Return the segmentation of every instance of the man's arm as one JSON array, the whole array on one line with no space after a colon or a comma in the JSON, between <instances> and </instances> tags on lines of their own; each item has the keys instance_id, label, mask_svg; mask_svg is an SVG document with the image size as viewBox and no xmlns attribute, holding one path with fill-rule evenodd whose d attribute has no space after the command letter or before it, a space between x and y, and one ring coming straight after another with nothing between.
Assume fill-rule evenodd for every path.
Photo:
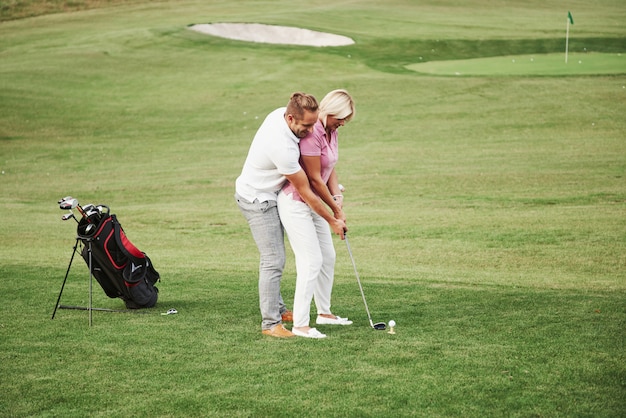
<instances>
[{"instance_id":1,"label":"man's arm","mask_svg":"<svg viewBox=\"0 0 626 418\"><path fill-rule=\"evenodd\" d=\"M347 230L346 225L344 220L335 218L327 209L320 199L312 190L309 184L309 180L304 171L301 169L294 174L285 176L290 183L294 186L306 204L329 223L333 231L343 239L344 239L344 234Z\"/></svg>"},{"instance_id":2,"label":"man's arm","mask_svg":"<svg viewBox=\"0 0 626 418\"><path fill-rule=\"evenodd\" d=\"M303 169L309 180L312 189L330 208L333 212L335 217L344 221L346 221L346 217L342 210L341 204L335 200L329 188L322 178L321 173L321 160L320 156L302 156L301 159ZM335 183L336 181L336 175L335 177Z\"/></svg>"}]
</instances>

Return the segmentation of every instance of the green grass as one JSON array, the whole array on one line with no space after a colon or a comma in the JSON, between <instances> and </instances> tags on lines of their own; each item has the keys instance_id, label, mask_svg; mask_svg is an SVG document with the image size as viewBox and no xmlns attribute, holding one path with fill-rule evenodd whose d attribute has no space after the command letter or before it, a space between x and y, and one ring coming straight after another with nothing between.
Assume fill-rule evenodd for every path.
<instances>
[{"instance_id":1,"label":"green grass","mask_svg":"<svg viewBox=\"0 0 626 418\"><path fill-rule=\"evenodd\" d=\"M52 15L42 1L1 4L0 45L0 291L3 310L0 320L0 416L386 416L622 416L626 406L626 271L626 169L625 74L539 75L529 73L449 78L407 70L419 57L432 66L462 60L563 53L566 11L554 2L412 2L396 0L382 3L176 1L146 2L73 3L67 14L58 2ZM352 327L322 329L330 337L323 341L273 340L261 336L256 284L258 255L248 229L233 200L234 184L255 131L265 114L284 103L292 91L303 90L319 96L343 86L356 97L358 114L341 132L340 180L346 187L346 204L352 248L374 321L397 321L396 335L370 330L344 242L336 241L338 257L333 303L335 311L356 321ZM106 203L118 217L132 242L149 254L163 278L158 306L141 314L94 312L92 328L86 311L61 310L50 320L74 243L74 224L61 222L56 200L70 194L87 203ZM250 44L205 36L185 29L189 24L220 21L270 23L340 33L358 41L349 47L323 48ZM571 58L583 52L604 57L626 52L625 9L620 1L574 2L568 4L576 23L570 31ZM68 305L88 304L87 269L81 258L75 260L61 302ZM295 266L290 252L282 292L289 302L293 298ZM94 306L115 309L124 307L95 287ZM178 315L159 315L172 307Z\"/></svg>"},{"instance_id":2,"label":"green grass","mask_svg":"<svg viewBox=\"0 0 626 418\"><path fill-rule=\"evenodd\" d=\"M596 53L588 54L579 53L575 54L569 54L565 63L565 53L556 54L538 54L503 56L463 60L433 61L408 65L407 68L417 72L438 75L453 75L508 76L512 75L521 76L530 76L545 75L549 76L582 75L595 75L604 74L609 75L626 74L626 54L600 54Z\"/></svg>"},{"instance_id":3,"label":"green grass","mask_svg":"<svg viewBox=\"0 0 626 418\"><path fill-rule=\"evenodd\" d=\"M123 4L139 3L143 0L78 0L74 1L62 0L5 0L0 5L0 21L6 21L48 14L72 12L92 9Z\"/></svg>"}]
</instances>

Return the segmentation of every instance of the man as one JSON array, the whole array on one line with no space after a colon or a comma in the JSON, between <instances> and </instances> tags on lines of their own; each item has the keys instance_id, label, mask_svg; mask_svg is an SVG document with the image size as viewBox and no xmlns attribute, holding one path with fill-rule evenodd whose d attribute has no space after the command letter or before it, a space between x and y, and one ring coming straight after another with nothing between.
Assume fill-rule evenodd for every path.
<instances>
[{"instance_id":1,"label":"man","mask_svg":"<svg viewBox=\"0 0 626 418\"><path fill-rule=\"evenodd\" d=\"M291 182L306 203L329 223L333 231L343 239L346 230L345 217L341 208L335 204L331 213L316 194L311 190L307 176L299 164L299 141L311 132L318 118L318 102L312 95L297 92L292 94L287 106L277 109L269 114L259 128L252 142L240 176L236 179L236 191L235 198L242 213L247 220L260 254L259 279L259 294L263 334L281 338L294 337L293 333L283 327L281 314L285 314L287 310L280 293L280 284L285 262L284 232L277 210L277 195L287 180Z\"/></svg>"}]
</instances>

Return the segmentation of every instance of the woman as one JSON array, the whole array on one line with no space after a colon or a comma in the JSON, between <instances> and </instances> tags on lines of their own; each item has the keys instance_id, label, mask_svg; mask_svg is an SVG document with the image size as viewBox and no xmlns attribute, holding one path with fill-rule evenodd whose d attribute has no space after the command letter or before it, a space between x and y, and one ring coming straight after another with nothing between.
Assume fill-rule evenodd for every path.
<instances>
[{"instance_id":1,"label":"woman","mask_svg":"<svg viewBox=\"0 0 626 418\"><path fill-rule=\"evenodd\" d=\"M317 324L351 325L353 321L331 314L331 296L334 277L335 251L330 230L326 221L305 204L293 186L289 183L279 192L277 209L295 255L297 274L293 313L293 333L298 336L313 338L325 338L326 335L309 326L311 301L314 296L318 315L316 320ZM319 116L312 133L300 140L300 162L309 179L313 191L333 210L335 217L345 220L342 208L343 201L335 168L338 158L338 129L353 118L355 111L354 101L347 91L342 89L329 92L320 103Z\"/></svg>"}]
</instances>

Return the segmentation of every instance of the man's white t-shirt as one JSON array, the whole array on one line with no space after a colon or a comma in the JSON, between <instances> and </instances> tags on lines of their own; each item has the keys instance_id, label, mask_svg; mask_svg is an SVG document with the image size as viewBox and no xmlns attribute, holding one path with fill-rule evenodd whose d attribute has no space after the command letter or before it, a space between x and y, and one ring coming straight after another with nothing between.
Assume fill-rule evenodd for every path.
<instances>
[{"instance_id":1,"label":"man's white t-shirt","mask_svg":"<svg viewBox=\"0 0 626 418\"><path fill-rule=\"evenodd\" d=\"M284 117L286 108L282 107L272 112L267 116L258 130L252 142L240 176L236 179L236 193L252 203L256 198L261 202L271 200L276 200L278 193L286 181L286 175L296 174L301 168L299 164L300 152L298 144L300 140L290 129Z\"/></svg>"}]
</instances>

